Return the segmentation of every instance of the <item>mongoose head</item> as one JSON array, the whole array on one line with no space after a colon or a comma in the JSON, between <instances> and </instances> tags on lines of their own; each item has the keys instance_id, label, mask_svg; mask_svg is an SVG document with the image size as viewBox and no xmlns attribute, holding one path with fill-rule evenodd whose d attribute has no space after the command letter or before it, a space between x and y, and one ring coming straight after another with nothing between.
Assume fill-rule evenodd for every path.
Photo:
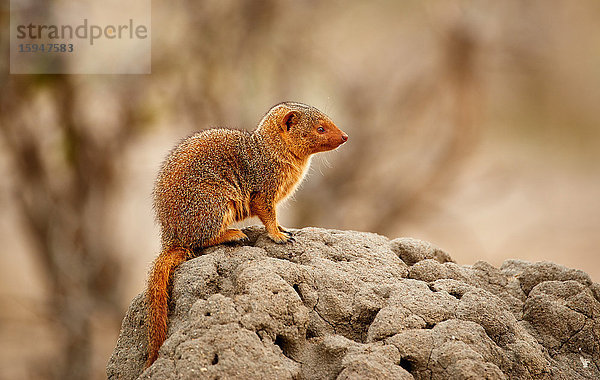
<instances>
[{"instance_id":1,"label":"mongoose head","mask_svg":"<svg viewBox=\"0 0 600 380\"><path fill-rule=\"evenodd\" d=\"M304 158L316 153L335 149L344 143L348 140L348 135L339 129L324 113L313 107L301 103L285 102L274 106L267 114L267 116L272 115L278 128L278 133L289 148L291 152L300 158Z\"/></svg>"}]
</instances>

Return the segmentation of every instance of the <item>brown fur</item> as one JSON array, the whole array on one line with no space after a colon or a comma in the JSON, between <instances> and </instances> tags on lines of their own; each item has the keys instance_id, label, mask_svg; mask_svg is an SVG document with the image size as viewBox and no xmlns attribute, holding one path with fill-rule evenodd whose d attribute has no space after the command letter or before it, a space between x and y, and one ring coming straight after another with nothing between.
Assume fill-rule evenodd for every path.
<instances>
[{"instance_id":1,"label":"brown fur","mask_svg":"<svg viewBox=\"0 0 600 380\"><path fill-rule=\"evenodd\" d=\"M306 172L312 154L337 148L347 140L348 136L336 127L330 119L315 108L303 104L287 102L276 105L266 114L252 133L228 129L213 129L194 134L180 143L168 156L159 173L154 192L154 206L161 229L162 250L155 262L148 281L148 316L149 350L147 366L151 365L158 356L158 351L166 337L167 330L168 294L169 279L176 267L202 248L218 244L246 239L246 235L240 230L227 228L231 224L251 216L258 216L265 226L269 237L277 243L293 241L292 235L279 225L276 216L276 204L292 193Z\"/></svg>"}]
</instances>

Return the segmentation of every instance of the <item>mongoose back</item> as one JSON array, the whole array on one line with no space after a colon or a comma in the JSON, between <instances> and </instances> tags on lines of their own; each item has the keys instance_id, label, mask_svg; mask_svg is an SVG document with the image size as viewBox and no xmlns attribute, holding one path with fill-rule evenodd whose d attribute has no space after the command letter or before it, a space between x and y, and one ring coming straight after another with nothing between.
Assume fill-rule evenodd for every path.
<instances>
[{"instance_id":1,"label":"mongoose back","mask_svg":"<svg viewBox=\"0 0 600 380\"><path fill-rule=\"evenodd\" d=\"M154 191L154 207L161 230L161 252L154 262L148 280L148 356L146 366L150 366L157 358L159 349L166 338L168 305L168 288L171 275L179 264L193 257L203 248L223 243L243 240L248 238L241 230L228 228L230 224L256 215L265 226L268 236L278 244L293 241L292 233L279 226L276 215L276 204L293 192L308 168L311 155L337 148L349 138L325 115L315 108L301 103L285 102L277 105L270 109L253 132L225 129L212 129L194 134L183 141L171 151L159 172Z\"/></svg>"}]
</instances>

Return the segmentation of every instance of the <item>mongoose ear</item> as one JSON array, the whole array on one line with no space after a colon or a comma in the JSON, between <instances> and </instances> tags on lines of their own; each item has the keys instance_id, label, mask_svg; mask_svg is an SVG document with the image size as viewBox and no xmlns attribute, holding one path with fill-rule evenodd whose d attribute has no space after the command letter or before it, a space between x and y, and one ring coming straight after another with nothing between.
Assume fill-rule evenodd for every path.
<instances>
[{"instance_id":1,"label":"mongoose ear","mask_svg":"<svg viewBox=\"0 0 600 380\"><path fill-rule=\"evenodd\" d=\"M299 122L300 116L300 114L296 111L288 111L284 116L281 123L282 129L286 129L284 130L290 131L291 127Z\"/></svg>"}]
</instances>

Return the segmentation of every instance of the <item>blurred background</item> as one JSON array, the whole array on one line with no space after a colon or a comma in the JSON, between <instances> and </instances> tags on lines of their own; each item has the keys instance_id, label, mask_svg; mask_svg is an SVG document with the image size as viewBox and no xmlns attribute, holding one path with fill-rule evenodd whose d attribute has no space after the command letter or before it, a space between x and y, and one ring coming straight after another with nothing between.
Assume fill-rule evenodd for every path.
<instances>
[{"instance_id":1,"label":"blurred background","mask_svg":"<svg viewBox=\"0 0 600 380\"><path fill-rule=\"evenodd\" d=\"M159 247L159 231L153 220L151 193L156 170L171 147L191 132L216 125L252 129L271 105L286 100L305 102L323 110L351 137L347 145L314 159L311 173L293 199L281 208L281 223L288 227L314 226L375 232L392 238L407 236L428 240L448 251L461 265L484 259L497 267L506 259L547 260L585 271L600 282L600 170L600 2L593 0L416 1L298 1L202 0L152 4L152 74L136 76L84 75L8 75L8 5L4 1L0 15L3 58L0 96L0 379L101 379L129 301L143 290L147 270Z\"/></svg>"}]
</instances>

